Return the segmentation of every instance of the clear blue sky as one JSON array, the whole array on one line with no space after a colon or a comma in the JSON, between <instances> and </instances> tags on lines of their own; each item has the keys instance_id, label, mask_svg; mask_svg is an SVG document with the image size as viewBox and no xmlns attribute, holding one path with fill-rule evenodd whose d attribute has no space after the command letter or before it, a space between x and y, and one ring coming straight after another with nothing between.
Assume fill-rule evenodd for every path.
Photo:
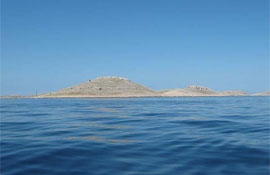
<instances>
[{"instance_id":1,"label":"clear blue sky","mask_svg":"<svg viewBox=\"0 0 270 175\"><path fill-rule=\"evenodd\" d=\"M36 90L40 93L54 91L99 77L108 75L125 77L156 90L165 89L184 88L189 85L202 85L218 91L240 89L250 93L269 90L269 0L263 0L1 0L1 95L14 94L28 95L35 94Z\"/></svg>"}]
</instances>

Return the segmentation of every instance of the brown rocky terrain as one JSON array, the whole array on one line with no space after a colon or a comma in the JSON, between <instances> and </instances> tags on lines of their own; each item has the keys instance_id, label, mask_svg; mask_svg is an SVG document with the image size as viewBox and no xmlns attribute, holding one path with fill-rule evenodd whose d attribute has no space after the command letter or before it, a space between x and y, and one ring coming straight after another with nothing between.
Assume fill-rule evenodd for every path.
<instances>
[{"instance_id":1,"label":"brown rocky terrain","mask_svg":"<svg viewBox=\"0 0 270 175\"><path fill-rule=\"evenodd\" d=\"M69 87L55 92L44 94L37 96L40 98L50 98L73 97L170 97L193 96L247 96L248 94L242 91L230 91L218 92L206 87L194 85L188 87L184 89L177 89L169 90L155 91L151 89L144 86L138 84L128 79L119 77L107 76L109 77L100 77L78 85ZM269 91L261 94L256 95L262 95L269 94Z\"/></svg>"}]
</instances>

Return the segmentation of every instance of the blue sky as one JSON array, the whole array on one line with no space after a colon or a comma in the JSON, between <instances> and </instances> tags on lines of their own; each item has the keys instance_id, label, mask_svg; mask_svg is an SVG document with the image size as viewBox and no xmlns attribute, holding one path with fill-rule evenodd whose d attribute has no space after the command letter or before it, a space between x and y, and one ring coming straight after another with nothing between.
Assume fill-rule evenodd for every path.
<instances>
[{"instance_id":1,"label":"blue sky","mask_svg":"<svg viewBox=\"0 0 270 175\"><path fill-rule=\"evenodd\" d=\"M240 89L250 93L269 90L269 0L264 0L1 0L1 95L14 94L28 95L35 94L36 90L40 93L54 91L98 77L108 75L125 77L156 90L165 89L183 88L194 84L208 87L218 91Z\"/></svg>"}]
</instances>

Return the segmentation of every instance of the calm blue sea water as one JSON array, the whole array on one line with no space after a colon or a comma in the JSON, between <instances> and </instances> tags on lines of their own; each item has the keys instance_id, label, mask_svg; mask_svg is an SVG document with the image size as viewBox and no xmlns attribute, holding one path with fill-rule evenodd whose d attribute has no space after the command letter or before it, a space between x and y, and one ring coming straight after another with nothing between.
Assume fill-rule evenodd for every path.
<instances>
[{"instance_id":1,"label":"calm blue sea water","mask_svg":"<svg viewBox=\"0 0 270 175\"><path fill-rule=\"evenodd\" d=\"M179 175L221 175L225 174L248 175L269 175L270 136L269 107L269 97L195 97L193 98L150 98L94 99L1 99L1 175L55 175L75 175L103 174L128 175Z\"/></svg>"}]
</instances>

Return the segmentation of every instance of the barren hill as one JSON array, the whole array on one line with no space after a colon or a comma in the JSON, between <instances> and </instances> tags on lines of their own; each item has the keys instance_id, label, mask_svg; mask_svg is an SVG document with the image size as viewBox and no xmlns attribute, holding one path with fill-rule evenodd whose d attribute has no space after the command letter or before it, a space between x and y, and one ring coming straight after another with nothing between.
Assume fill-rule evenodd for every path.
<instances>
[{"instance_id":1,"label":"barren hill","mask_svg":"<svg viewBox=\"0 0 270 175\"><path fill-rule=\"evenodd\" d=\"M158 93L148 88L133 82L125 78L117 77L102 77L95 79L78 85L66 88L59 91L42 95L38 96L41 97L139 97L156 96L160 95Z\"/></svg>"},{"instance_id":2,"label":"barren hill","mask_svg":"<svg viewBox=\"0 0 270 175\"><path fill-rule=\"evenodd\" d=\"M168 96L166 97L177 96L243 96L247 95L245 92L241 91L233 91L217 92L213 90L206 87L194 85L193 85L184 89L180 89L168 90L162 91L160 92L162 96Z\"/></svg>"},{"instance_id":3,"label":"barren hill","mask_svg":"<svg viewBox=\"0 0 270 175\"><path fill-rule=\"evenodd\" d=\"M270 96L270 91L266 91L264 92L259 92L251 95L254 96Z\"/></svg>"}]
</instances>

